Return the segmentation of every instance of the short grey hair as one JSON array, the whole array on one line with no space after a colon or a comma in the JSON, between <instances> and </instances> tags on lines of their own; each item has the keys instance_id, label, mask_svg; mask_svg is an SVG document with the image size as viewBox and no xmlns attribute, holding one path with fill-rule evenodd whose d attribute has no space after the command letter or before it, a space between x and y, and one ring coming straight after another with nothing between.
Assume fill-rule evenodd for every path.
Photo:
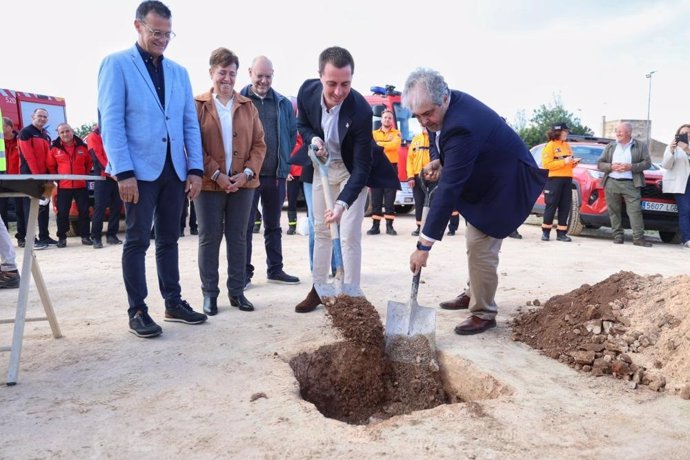
<instances>
[{"instance_id":1,"label":"short grey hair","mask_svg":"<svg viewBox=\"0 0 690 460\"><path fill-rule=\"evenodd\" d=\"M443 77L438 71L428 68L416 68L408 77L405 83L402 95L402 102L404 106L413 111L424 102L428 101L437 106L443 105L444 99L449 93L449 88Z\"/></svg>"}]
</instances>

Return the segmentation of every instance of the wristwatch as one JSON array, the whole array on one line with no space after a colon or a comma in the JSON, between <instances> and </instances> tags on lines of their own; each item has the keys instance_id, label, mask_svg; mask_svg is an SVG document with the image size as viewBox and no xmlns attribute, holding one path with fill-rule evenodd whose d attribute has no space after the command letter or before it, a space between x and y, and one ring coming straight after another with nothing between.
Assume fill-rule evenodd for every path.
<instances>
[{"instance_id":1,"label":"wristwatch","mask_svg":"<svg viewBox=\"0 0 690 460\"><path fill-rule=\"evenodd\" d=\"M423 245L420 241L418 241L416 246L418 250L423 251L430 251L432 248L432 246Z\"/></svg>"},{"instance_id":2,"label":"wristwatch","mask_svg":"<svg viewBox=\"0 0 690 460\"><path fill-rule=\"evenodd\" d=\"M243 172L247 177L247 180L253 180L251 179L255 176L254 175L253 171L249 168L245 168Z\"/></svg>"}]
</instances>

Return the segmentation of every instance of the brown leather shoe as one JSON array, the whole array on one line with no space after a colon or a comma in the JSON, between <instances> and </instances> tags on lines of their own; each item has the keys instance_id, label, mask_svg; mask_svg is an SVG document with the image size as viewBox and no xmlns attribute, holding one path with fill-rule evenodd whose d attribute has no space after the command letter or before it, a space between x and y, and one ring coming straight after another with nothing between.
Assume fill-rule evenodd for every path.
<instances>
[{"instance_id":1,"label":"brown leather shoe","mask_svg":"<svg viewBox=\"0 0 690 460\"><path fill-rule=\"evenodd\" d=\"M295 307L295 312L300 313L305 313L313 311L322 303L320 297L313 286L306 298Z\"/></svg>"},{"instance_id":2,"label":"brown leather shoe","mask_svg":"<svg viewBox=\"0 0 690 460\"><path fill-rule=\"evenodd\" d=\"M455 328L455 333L461 335L472 335L476 334L481 333L491 328L496 327L496 323L495 319L485 320L473 315L471 316Z\"/></svg>"},{"instance_id":3,"label":"brown leather shoe","mask_svg":"<svg viewBox=\"0 0 690 460\"><path fill-rule=\"evenodd\" d=\"M451 310L468 309L470 301L470 296L464 293L462 293L454 299L447 301L441 302L439 305L442 309Z\"/></svg>"},{"instance_id":4,"label":"brown leather shoe","mask_svg":"<svg viewBox=\"0 0 690 460\"><path fill-rule=\"evenodd\" d=\"M652 247L652 243L643 238L641 238L633 241L633 245L637 246L648 247Z\"/></svg>"}]
</instances>

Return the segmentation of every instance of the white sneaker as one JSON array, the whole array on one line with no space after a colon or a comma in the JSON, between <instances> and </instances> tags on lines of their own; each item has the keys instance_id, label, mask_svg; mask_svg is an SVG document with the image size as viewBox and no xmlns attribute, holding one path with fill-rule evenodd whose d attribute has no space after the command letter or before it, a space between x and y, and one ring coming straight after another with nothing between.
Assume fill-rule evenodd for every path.
<instances>
[{"instance_id":1,"label":"white sneaker","mask_svg":"<svg viewBox=\"0 0 690 460\"><path fill-rule=\"evenodd\" d=\"M690 240L682 244L682 247L686 248L690 248Z\"/></svg>"}]
</instances>

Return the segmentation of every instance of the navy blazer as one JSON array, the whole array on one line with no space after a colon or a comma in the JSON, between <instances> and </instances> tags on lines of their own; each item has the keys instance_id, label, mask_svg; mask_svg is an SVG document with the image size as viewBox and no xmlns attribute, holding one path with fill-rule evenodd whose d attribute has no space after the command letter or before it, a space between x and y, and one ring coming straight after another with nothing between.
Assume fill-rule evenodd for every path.
<instances>
[{"instance_id":1,"label":"navy blazer","mask_svg":"<svg viewBox=\"0 0 690 460\"><path fill-rule=\"evenodd\" d=\"M372 121L373 115L371 107L361 94L352 89L340 108L338 131L340 139L341 153L344 164L351 175L342 191L336 199L351 205L357 198L363 187L386 188L400 189L400 183L396 171L385 156L382 148L375 144L372 133ZM297 125L306 147L314 137L325 138L321 125L322 113L321 103L323 88L319 79L311 79L304 82L297 95L298 115ZM292 159L292 163L305 165L311 162L304 147Z\"/></svg>"},{"instance_id":2,"label":"navy blazer","mask_svg":"<svg viewBox=\"0 0 690 460\"><path fill-rule=\"evenodd\" d=\"M534 203L544 187L548 172L539 168L521 138L501 117L486 105L469 95L458 91L451 91L450 103L444 118L440 136L438 140L440 157L443 167L440 180L422 233L440 241L451 214L456 208L468 222L489 236L496 238L505 238L520 226L530 213ZM436 133L430 133L430 144L436 142Z\"/></svg>"}]
</instances>

